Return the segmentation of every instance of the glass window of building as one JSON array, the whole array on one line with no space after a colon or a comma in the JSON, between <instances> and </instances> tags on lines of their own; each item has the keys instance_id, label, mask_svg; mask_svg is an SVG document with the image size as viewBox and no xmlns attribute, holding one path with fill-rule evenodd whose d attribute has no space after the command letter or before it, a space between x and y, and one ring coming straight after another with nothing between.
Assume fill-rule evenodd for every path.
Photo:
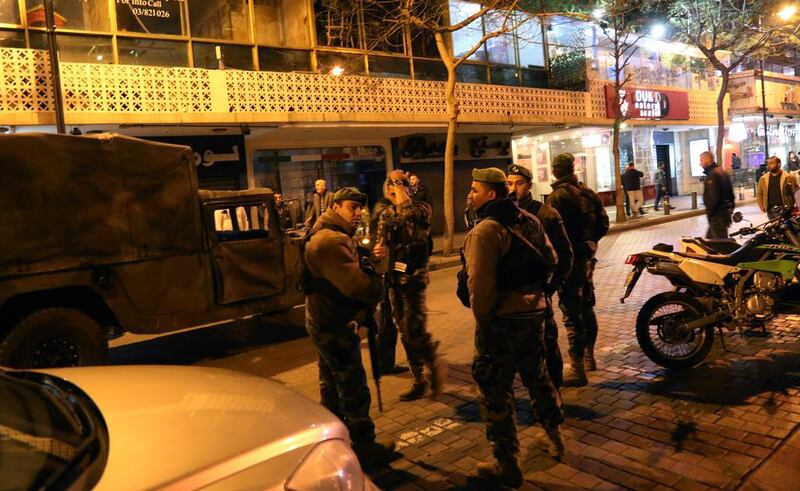
<instances>
[{"instance_id":1,"label":"glass window of building","mask_svg":"<svg viewBox=\"0 0 800 491\"><path fill-rule=\"evenodd\" d=\"M359 55L336 52L317 51L318 71L321 73L328 73L336 67L343 69L342 75L363 74L365 70L364 63L364 57Z\"/></svg>"},{"instance_id":2,"label":"glass window of building","mask_svg":"<svg viewBox=\"0 0 800 491\"><path fill-rule=\"evenodd\" d=\"M490 68L491 78L491 82L498 85L515 86L519 85L516 67L498 67L492 66Z\"/></svg>"},{"instance_id":3,"label":"glass window of building","mask_svg":"<svg viewBox=\"0 0 800 491\"><path fill-rule=\"evenodd\" d=\"M259 58L259 66L261 70L268 71L290 72L297 71L303 71L308 72L312 70L311 57L311 52L309 51L287 49L269 48L259 48L258 52Z\"/></svg>"},{"instance_id":4,"label":"glass window of building","mask_svg":"<svg viewBox=\"0 0 800 491\"><path fill-rule=\"evenodd\" d=\"M110 31L108 8L108 2L104 0L55 0L54 5L54 19L57 28L94 31ZM26 0L28 26L34 27L45 27L45 14L42 0ZM0 19L6 10L3 5L6 0L0 0Z\"/></svg>"},{"instance_id":5,"label":"glass window of building","mask_svg":"<svg viewBox=\"0 0 800 491\"><path fill-rule=\"evenodd\" d=\"M309 12L305 1L291 0L253 0L256 42L261 45L300 48L310 48L312 44L309 22Z\"/></svg>"},{"instance_id":6,"label":"glass window of building","mask_svg":"<svg viewBox=\"0 0 800 491\"><path fill-rule=\"evenodd\" d=\"M153 2L153 6L140 6L136 0L117 0L115 3L116 7L117 27L121 31L150 34L175 35L185 35L185 15L184 6L186 2L182 0L161 0Z\"/></svg>"},{"instance_id":7,"label":"glass window of building","mask_svg":"<svg viewBox=\"0 0 800 491\"><path fill-rule=\"evenodd\" d=\"M194 65L195 68L217 69L230 68L235 69L250 70L254 69L252 50L249 46L233 45L221 45L210 43L204 43L194 42L192 46Z\"/></svg>"},{"instance_id":8,"label":"glass window of building","mask_svg":"<svg viewBox=\"0 0 800 491\"><path fill-rule=\"evenodd\" d=\"M111 37L93 36L65 35L57 35L57 42L58 52L60 61L65 62L87 63L110 64L114 62L112 41ZM45 45L41 48L46 50L46 36L42 36Z\"/></svg>"},{"instance_id":9,"label":"glass window of building","mask_svg":"<svg viewBox=\"0 0 800 491\"><path fill-rule=\"evenodd\" d=\"M399 13L401 1L397 0L386 0L379 2L363 2L363 9L364 27L366 42L366 49L370 51L380 51L396 53L405 53L404 34L404 26L399 23L392 23L386 21Z\"/></svg>"},{"instance_id":10,"label":"glass window of building","mask_svg":"<svg viewBox=\"0 0 800 491\"><path fill-rule=\"evenodd\" d=\"M414 78L420 80L433 80L440 81L447 80L447 71L443 63L437 60L429 60L413 59L414 67Z\"/></svg>"},{"instance_id":11,"label":"glass window of building","mask_svg":"<svg viewBox=\"0 0 800 491\"><path fill-rule=\"evenodd\" d=\"M515 34L519 52L519 66L527 68L545 66L545 58L541 22L539 18L534 18L527 21Z\"/></svg>"},{"instance_id":12,"label":"glass window of building","mask_svg":"<svg viewBox=\"0 0 800 491\"><path fill-rule=\"evenodd\" d=\"M520 69L520 75L521 85L525 87L542 88L549 88L548 72L544 70L524 69Z\"/></svg>"},{"instance_id":13,"label":"glass window of building","mask_svg":"<svg viewBox=\"0 0 800 491\"><path fill-rule=\"evenodd\" d=\"M510 32L490 39L486 40L486 50L489 62L498 64L513 65L517 64L514 42L514 36ZM486 32L493 32L501 30L505 27L508 28L514 25L514 17L509 15L504 12L493 12L484 16L484 21Z\"/></svg>"},{"instance_id":14,"label":"glass window of building","mask_svg":"<svg viewBox=\"0 0 800 491\"><path fill-rule=\"evenodd\" d=\"M411 46L413 57L439 58L439 54L434 35L431 31L415 28L411 28Z\"/></svg>"},{"instance_id":15,"label":"glass window of building","mask_svg":"<svg viewBox=\"0 0 800 491\"><path fill-rule=\"evenodd\" d=\"M358 18L358 10L345 2L328 2L321 0L315 0L314 4L317 41L318 46L350 48L361 48L360 24Z\"/></svg>"},{"instance_id":16,"label":"glass window of building","mask_svg":"<svg viewBox=\"0 0 800 491\"><path fill-rule=\"evenodd\" d=\"M25 36L23 31L11 30L0 30L0 47L5 48L26 48Z\"/></svg>"},{"instance_id":17,"label":"glass window of building","mask_svg":"<svg viewBox=\"0 0 800 491\"><path fill-rule=\"evenodd\" d=\"M249 18L247 0L190 0L188 4L191 33L193 37L242 41L249 41Z\"/></svg>"},{"instance_id":18,"label":"glass window of building","mask_svg":"<svg viewBox=\"0 0 800 491\"><path fill-rule=\"evenodd\" d=\"M21 24L19 9L19 5L17 0L0 0L0 23L16 24L17 25Z\"/></svg>"},{"instance_id":19,"label":"glass window of building","mask_svg":"<svg viewBox=\"0 0 800 491\"><path fill-rule=\"evenodd\" d=\"M481 41L483 34L483 25L481 19L477 19L463 28L452 33L452 37L453 51L456 57L462 57ZM451 25L461 22L478 12L481 8L480 4L459 0L450 0L449 5ZM486 55L483 46L468 58L469 60L480 61L486 61Z\"/></svg>"},{"instance_id":20,"label":"glass window of building","mask_svg":"<svg viewBox=\"0 0 800 491\"><path fill-rule=\"evenodd\" d=\"M484 65L469 64L463 63L457 69L457 79L459 82L474 83L487 83L487 79L486 66Z\"/></svg>"},{"instance_id":21,"label":"glass window of building","mask_svg":"<svg viewBox=\"0 0 800 491\"><path fill-rule=\"evenodd\" d=\"M176 67L188 67L188 48L187 43L181 42L145 39L118 38L118 55L120 64L161 66Z\"/></svg>"},{"instance_id":22,"label":"glass window of building","mask_svg":"<svg viewBox=\"0 0 800 491\"><path fill-rule=\"evenodd\" d=\"M378 56L370 55L368 58L370 76L398 78L411 78L410 73L410 68L409 59L400 57Z\"/></svg>"}]
</instances>

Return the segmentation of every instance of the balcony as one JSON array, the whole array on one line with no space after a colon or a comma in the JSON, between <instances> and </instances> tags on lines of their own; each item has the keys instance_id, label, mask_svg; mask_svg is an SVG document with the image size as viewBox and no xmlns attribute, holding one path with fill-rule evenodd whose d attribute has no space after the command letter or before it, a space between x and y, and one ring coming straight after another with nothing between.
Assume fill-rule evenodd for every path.
<instances>
[{"instance_id":1,"label":"balcony","mask_svg":"<svg viewBox=\"0 0 800 491\"><path fill-rule=\"evenodd\" d=\"M221 124L319 122L442 123L446 121L445 82L350 76L335 77L321 74L198 69L188 68L75 63L60 63L66 124ZM461 123L536 125L582 124L589 125L609 125L613 122L606 117L603 87L607 82L591 81L589 92L578 92L478 84L457 84ZM0 125L35 125L54 124L52 85L47 51L21 49L0 49L0 61L4 72L0 84ZM689 89L690 125L716 124L715 93Z\"/></svg>"},{"instance_id":2,"label":"balcony","mask_svg":"<svg viewBox=\"0 0 800 491\"><path fill-rule=\"evenodd\" d=\"M764 72L764 80L766 104L768 112L774 116L789 119L800 118L800 77L792 76L771 72ZM730 110L730 117L760 114L763 106L762 99L762 87L760 73L756 70L749 70L731 75L729 84Z\"/></svg>"}]
</instances>

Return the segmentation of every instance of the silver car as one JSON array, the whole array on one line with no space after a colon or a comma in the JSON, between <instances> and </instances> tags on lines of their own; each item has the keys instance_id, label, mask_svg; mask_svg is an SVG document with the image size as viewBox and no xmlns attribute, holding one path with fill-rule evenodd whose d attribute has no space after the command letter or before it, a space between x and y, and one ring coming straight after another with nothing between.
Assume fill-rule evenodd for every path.
<instances>
[{"instance_id":1,"label":"silver car","mask_svg":"<svg viewBox=\"0 0 800 491\"><path fill-rule=\"evenodd\" d=\"M351 490L377 490L364 474L350 446L347 429L333 414L296 392L268 380L226 370L196 367L160 366L109 366L28 371L0 370L0 489L96 489L101 490L186 489Z\"/></svg>"}]
</instances>

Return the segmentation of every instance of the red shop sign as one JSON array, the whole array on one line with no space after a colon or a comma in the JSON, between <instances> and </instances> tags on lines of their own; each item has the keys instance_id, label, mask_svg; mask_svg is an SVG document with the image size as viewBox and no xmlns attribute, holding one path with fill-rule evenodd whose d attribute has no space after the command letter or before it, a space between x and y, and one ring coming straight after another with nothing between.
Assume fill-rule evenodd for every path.
<instances>
[{"instance_id":1,"label":"red shop sign","mask_svg":"<svg viewBox=\"0 0 800 491\"><path fill-rule=\"evenodd\" d=\"M630 87L624 87L620 92L620 109L624 118L629 119L668 120L689 120L689 110L688 93L684 92ZM605 88L606 104L606 117L615 118L614 101L614 87L606 84Z\"/></svg>"}]
</instances>

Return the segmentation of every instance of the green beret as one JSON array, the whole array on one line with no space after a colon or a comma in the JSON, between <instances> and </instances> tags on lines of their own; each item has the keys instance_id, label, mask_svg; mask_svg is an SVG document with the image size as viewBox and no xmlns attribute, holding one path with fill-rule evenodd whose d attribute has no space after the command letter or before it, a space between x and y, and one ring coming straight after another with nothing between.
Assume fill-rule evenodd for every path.
<instances>
[{"instance_id":1,"label":"green beret","mask_svg":"<svg viewBox=\"0 0 800 491\"><path fill-rule=\"evenodd\" d=\"M472 174L472 181L490 183L506 183L506 175L502 170L496 167L489 167L491 168L477 169L473 169Z\"/></svg>"},{"instance_id":2,"label":"green beret","mask_svg":"<svg viewBox=\"0 0 800 491\"><path fill-rule=\"evenodd\" d=\"M340 203L347 200L359 202L363 206L365 206L367 202L367 195L361 192L355 187L345 187L336 191L333 197L333 202Z\"/></svg>"},{"instance_id":3,"label":"green beret","mask_svg":"<svg viewBox=\"0 0 800 491\"><path fill-rule=\"evenodd\" d=\"M507 172L508 175L516 175L524 177L526 180L531 181L532 177L531 173L529 169L523 166L515 164L513 164L508 167Z\"/></svg>"}]
</instances>

